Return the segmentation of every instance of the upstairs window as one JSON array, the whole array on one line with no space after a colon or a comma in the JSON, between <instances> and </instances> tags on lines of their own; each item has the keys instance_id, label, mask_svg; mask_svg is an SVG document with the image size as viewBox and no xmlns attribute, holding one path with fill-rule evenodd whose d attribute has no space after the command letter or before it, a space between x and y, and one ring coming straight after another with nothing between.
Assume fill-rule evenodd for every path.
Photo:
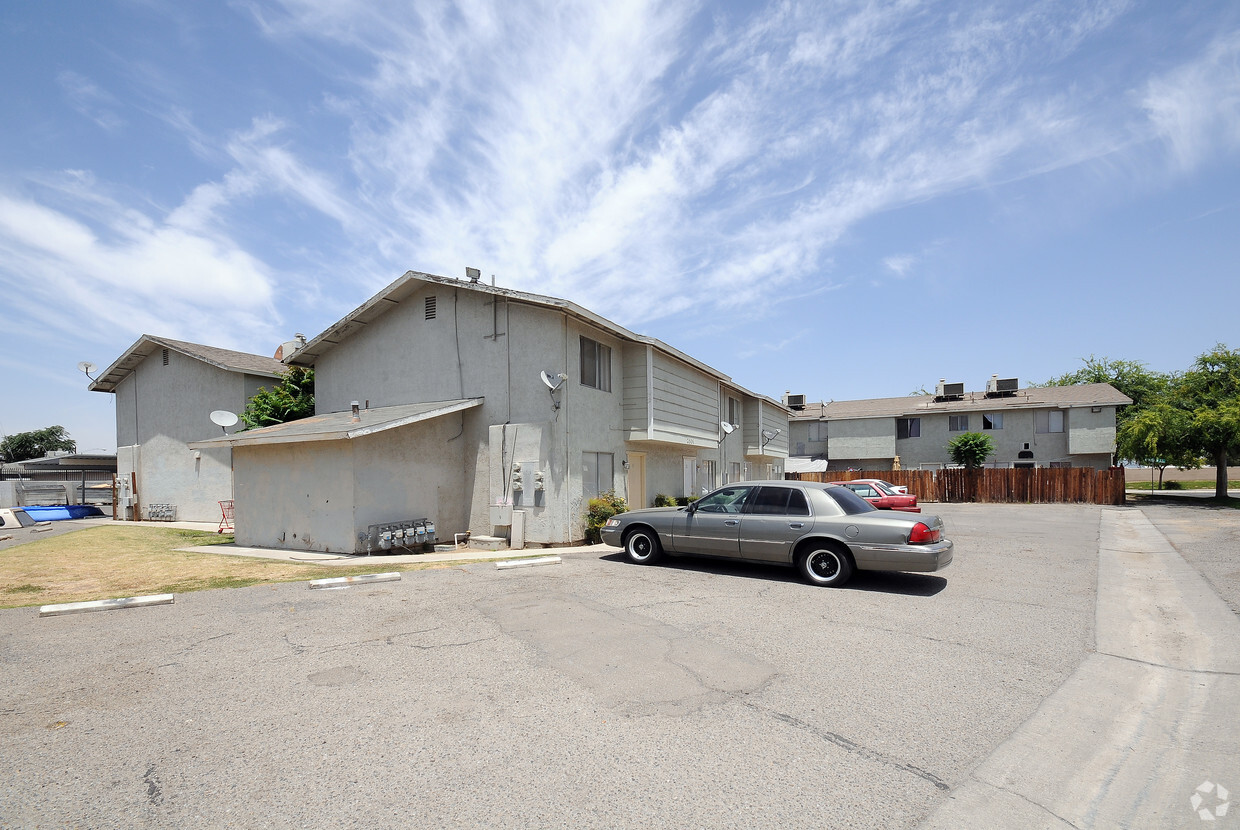
<instances>
[{"instance_id":1,"label":"upstairs window","mask_svg":"<svg viewBox=\"0 0 1240 830\"><path fill-rule=\"evenodd\" d=\"M1003 413L986 413L982 415L983 423L983 430L1003 430Z\"/></svg>"},{"instance_id":2,"label":"upstairs window","mask_svg":"<svg viewBox=\"0 0 1240 830\"><path fill-rule=\"evenodd\" d=\"M1050 410L1046 411L1040 411L1035 413L1035 431L1040 434L1053 433L1060 433L1064 432L1064 412L1061 410Z\"/></svg>"},{"instance_id":3,"label":"upstairs window","mask_svg":"<svg viewBox=\"0 0 1240 830\"><path fill-rule=\"evenodd\" d=\"M949 415L949 431L968 431L969 427L969 419L967 414L962 415Z\"/></svg>"},{"instance_id":4,"label":"upstairs window","mask_svg":"<svg viewBox=\"0 0 1240 830\"><path fill-rule=\"evenodd\" d=\"M735 427L741 426L741 402L736 398L728 397L727 422Z\"/></svg>"},{"instance_id":5,"label":"upstairs window","mask_svg":"<svg viewBox=\"0 0 1240 830\"><path fill-rule=\"evenodd\" d=\"M583 336L580 340L580 347L581 385L597 389L606 392L612 391L611 350L609 346L597 342Z\"/></svg>"},{"instance_id":6,"label":"upstairs window","mask_svg":"<svg viewBox=\"0 0 1240 830\"><path fill-rule=\"evenodd\" d=\"M920 438L920 417L915 418L901 418L897 419L897 439Z\"/></svg>"}]
</instances>

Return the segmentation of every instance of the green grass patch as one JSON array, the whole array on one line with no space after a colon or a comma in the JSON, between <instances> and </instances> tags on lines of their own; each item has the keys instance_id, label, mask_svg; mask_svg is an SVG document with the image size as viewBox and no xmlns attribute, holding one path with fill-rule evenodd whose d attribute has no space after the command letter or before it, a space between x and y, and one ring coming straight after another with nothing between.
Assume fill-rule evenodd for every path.
<instances>
[{"instance_id":1,"label":"green grass patch","mask_svg":"<svg viewBox=\"0 0 1240 830\"><path fill-rule=\"evenodd\" d=\"M1207 481L1192 481L1164 482L1164 489L1171 490L1214 490L1216 486L1216 481L1211 480ZM1138 482L1133 481L1126 484L1127 489L1148 491L1152 490L1150 481ZM1240 489L1240 481L1229 480L1227 489ZM1153 489L1158 491L1157 481L1155 481ZM1178 485L1169 487L1165 485Z\"/></svg>"}]
</instances>

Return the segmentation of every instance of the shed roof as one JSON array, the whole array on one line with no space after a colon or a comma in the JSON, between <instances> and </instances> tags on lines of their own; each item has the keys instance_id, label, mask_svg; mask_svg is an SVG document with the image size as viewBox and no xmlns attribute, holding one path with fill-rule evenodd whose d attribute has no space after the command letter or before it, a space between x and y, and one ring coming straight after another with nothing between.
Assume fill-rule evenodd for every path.
<instances>
[{"instance_id":1,"label":"shed roof","mask_svg":"<svg viewBox=\"0 0 1240 830\"><path fill-rule=\"evenodd\" d=\"M88 388L92 391L111 392L150 355L163 348L171 349L227 371L270 377L279 377L287 369L281 361L268 357L144 334L123 354L94 380Z\"/></svg>"},{"instance_id":2,"label":"shed roof","mask_svg":"<svg viewBox=\"0 0 1240 830\"><path fill-rule=\"evenodd\" d=\"M635 333L569 300L470 281L413 271L408 271L350 313L285 358L284 362L292 365L313 366L318 358L389 311L408 300L425 285L433 284L505 298L524 303L558 310L609 333L621 340L648 345L717 379L741 392L782 409L787 409L780 401L748 390L733 381L729 376L657 339Z\"/></svg>"},{"instance_id":3,"label":"shed roof","mask_svg":"<svg viewBox=\"0 0 1240 830\"><path fill-rule=\"evenodd\" d=\"M189 448L202 449L272 444L354 439L480 406L485 399L479 397L464 399L400 405L361 410L358 421L353 421L351 411L321 414L307 418L263 428L243 431L189 443Z\"/></svg>"},{"instance_id":4,"label":"shed roof","mask_svg":"<svg viewBox=\"0 0 1240 830\"><path fill-rule=\"evenodd\" d=\"M1118 406L1132 403L1131 399L1106 383L1066 386L1028 387L1008 396L988 397L982 392L967 393L961 400L937 401L933 395L925 395L807 404L804 409L793 413L793 420L836 420L914 416L932 413L956 413L1027 408L1067 408L1089 406Z\"/></svg>"}]
</instances>

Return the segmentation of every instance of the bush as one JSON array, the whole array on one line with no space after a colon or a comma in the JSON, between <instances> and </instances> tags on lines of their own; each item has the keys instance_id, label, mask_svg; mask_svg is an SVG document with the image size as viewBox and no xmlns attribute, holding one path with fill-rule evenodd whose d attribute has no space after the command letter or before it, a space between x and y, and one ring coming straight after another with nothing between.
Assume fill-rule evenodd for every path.
<instances>
[{"instance_id":1,"label":"bush","mask_svg":"<svg viewBox=\"0 0 1240 830\"><path fill-rule=\"evenodd\" d=\"M677 499L661 493L655 495L653 502L653 506L658 507L664 507L677 506Z\"/></svg>"},{"instance_id":2,"label":"bush","mask_svg":"<svg viewBox=\"0 0 1240 830\"><path fill-rule=\"evenodd\" d=\"M614 491L607 491L588 501L586 517L586 538L589 543L601 543L601 530L606 521L613 516L628 511L626 500L616 495Z\"/></svg>"},{"instance_id":3,"label":"bush","mask_svg":"<svg viewBox=\"0 0 1240 830\"><path fill-rule=\"evenodd\" d=\"M1168 490L1182 490L1184 489L1180 481L1176 480L1171 480L1163 482L1163 489Z\"/></svg>"}]
</instances>

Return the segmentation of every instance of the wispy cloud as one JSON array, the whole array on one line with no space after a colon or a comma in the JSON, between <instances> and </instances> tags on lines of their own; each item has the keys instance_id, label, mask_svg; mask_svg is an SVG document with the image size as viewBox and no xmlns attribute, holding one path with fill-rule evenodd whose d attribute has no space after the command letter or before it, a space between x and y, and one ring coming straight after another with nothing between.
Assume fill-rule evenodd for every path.
<instances>
[{"instance_id":1,"label":"wispy cloud","mask_svg":"<svg viewBox=\"0 0 1240 830\"><path fill-rule=\"evenodd\" d=\"M1171 153L1181 168L1191 170L1215 152L1232 152L1240 147L1240 33L1232 32L1218 38L1200 58L1148 82L1142 104L1159 137L1167 143Z\"/></svg>"},{"instance_id":2,"label":"wispy cloud","mask_svg":"<svg viewBox=\"0 0 1240 830\"><path fill-rule=\"evenodd\" d=\"M60 185L9 189L0 203L0 250L55 291L77 279L83 300L111 322L141 320L110 292L143 298L153 320L177 320L179 334L218 333L208 322L219 307L234 309L233 338L248 326L271 327L276 301L295 296L309 305L329 280L359 281L374 289L409 267L456 275L469 263L511 285L580 300L635 328L668 315L698 315L695 326L709 325L708 315L740 309L769 313L777 297L805 297L841 285L831 254L867 221L893 209L1103 158L1156 136L1167 142L1182 168L1240 142L1239 37L1226 33L1194 61L1147 82L1077 79L1071 61L1125 18L1129 2L1057 0L975 6L906 0L842 0L829 6L775 2L749 11L722 11L698 2L631 0L606 4L460 2L396 3L326 0L243 0L232 5L286 59L323 75L315 116L327 113L341 132L321 141L292 115L248 111L226 127L208 127L188 102L152 83L147 97L168 96L162 117L208 171L168 202L66 174ZM107 128L120 127L116 100L85 77L66 72L60 85L81 112ZM258 238L247 219L267 208L294 227L281 239ZM921 268L925 250L883 258L881 267L901 278ZM158 78L158 69L138 60L142 77Z\"/></svg>"},{"instance_id":3,"label":"wispy cloud","mask_svg":"<svg viewBox=\"0 0 1240 830\"><path fill-rule=\"evenodd\" d=\"M115 98L109 93L101 89L89 79L71 70L64 70L57 75L57 80L69 103L78 113L92 121L106 131L113 132L122 128L126 122L118 113L119 105Z\"/></svg>"}]
</instances>

